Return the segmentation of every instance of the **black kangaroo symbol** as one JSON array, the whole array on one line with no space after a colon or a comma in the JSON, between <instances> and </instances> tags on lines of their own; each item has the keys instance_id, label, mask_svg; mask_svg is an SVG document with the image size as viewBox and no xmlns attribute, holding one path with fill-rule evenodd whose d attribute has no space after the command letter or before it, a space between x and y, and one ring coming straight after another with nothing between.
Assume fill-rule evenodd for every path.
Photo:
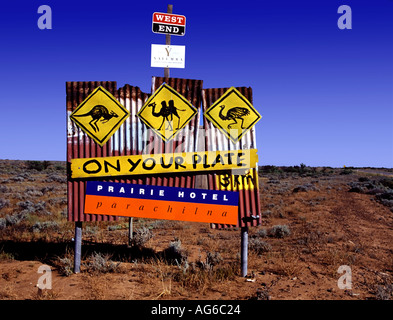
<instances>
[{"instance_id":1,"label":"black kangaroo symbol","mask_svg":"<svg viewBox=\"0 0 393 320\"><path fill-rule=\"evenodd\" d=\"M93 118L92 119L89 123L95 132L99 132L99 129L97 122L101 119L102 124L107 122L113 117L117 118L118 116L117 114L112 111L109 112L107 108L105 106L101 105L96 105L87 113L79 115L74 115L74 117L81 117L90 116Z\"/></svg>"},{"instance_id":2,"label":"black kangaroo symbol","mask_svg":"<svg viewBox=\"0 0 393 320\"><path fill-rule=\"evenodd\" d=\"M173 127L172 127L171 123L173 120L173 115L174 115L178 118L178 122L177 129L179 129L180 119L179 115L178 115L177 111L186 111L186 109L179 109L174 106L174 100L169 100L168 105L167 105L166 101L162 101L161 104L162 106L159 112L155 112L156 103L154 102L149 104L148 107L153 107L152 114L154 117L158 117L162 116L163 118L162 122L158 130L162 130L161 129L165 121L166 120L167 120L169 125L168 124L167 130L169 126L171 127L171 131L173 131ZM169 121L169 117L171 118Z\"/></svg>"}]
</instances>

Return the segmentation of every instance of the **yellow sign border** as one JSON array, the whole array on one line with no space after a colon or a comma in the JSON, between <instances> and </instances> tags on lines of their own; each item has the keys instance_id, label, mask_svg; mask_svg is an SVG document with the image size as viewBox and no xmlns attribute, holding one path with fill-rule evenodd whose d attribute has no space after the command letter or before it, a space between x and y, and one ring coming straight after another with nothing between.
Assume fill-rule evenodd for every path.
<instances>
[{"instance_id":1,"label":"yellow sign border","mask_svg":"<svg viewBox=\"0 0 393 320\"><path fill-rule=\"evenodd\" d=\"M259 113L243 94L242 95L235 87L231 87L216 101L204 112L204 116L210 121L214 124L214 126L218 128L226 137L230 139L235 143L237 143L262 117ZM244 129L240 135L236 138L231 136L229 132L223 128L222 127L216 120L216 119L210 116L209 112L220 104L232 93L235 93L249 108L255 112L257 116L256 120L252 122L248 129Z\"/></svg>"},{"instance_id":2,"label":"yellow sign border","mask_svg":"<svg viewBox=\"0 0 393 320\"><path fill-rule=\"evenodd\" d=\"M167 142L174 138L186 125L198 112L197 108L196 108L183 96L174 89L165 83L163 83L146 102L142 107L138 113L137 115L140 120L149 128L151 129L158 135L166 142ZM168 90L173 94L175 95L191 108L194 112L183 124L181 128L180 128L168 138L167 138L163 135L162 135L160 131L152 127L152 126L142 115L142 113L147 107L150 103L164 88Z\"/></svg>"},{"instance_id":3,"label":"yellow sign border","mask_svg":"<svg viewBox=\"0 0 393 320\"><path fill-rule=\"evenodd\" d=\"M125 176L135 175L158 174L164 173L179 174L185 172L213 171L256 168L258 160L257 149L248 149L244 150L208 151L199 152L179 153L172 153L145 155L116 156L110 157L84 158L77 158L71 159L71 178L83 178L102 177Z\"/></svg>"},{"instance_id":4,"label":"yellow sign border","mask_svg":"<svg viewBox=\"0 0 393 320\"><path fill-rule=\"evenodd\" d=\"M99 86L71 113L70 118L71 120L99 145L100 145L102 148L109 139L119 128L128 117L129 117L130 113L111 93L101 86ZM112 127L112 128L103 139L99 139L86 127L74 117L74 114L80 110L98 91L102 92L120 108L125 114L117 121L116 125Z\"/></svg>"}]
</instances>

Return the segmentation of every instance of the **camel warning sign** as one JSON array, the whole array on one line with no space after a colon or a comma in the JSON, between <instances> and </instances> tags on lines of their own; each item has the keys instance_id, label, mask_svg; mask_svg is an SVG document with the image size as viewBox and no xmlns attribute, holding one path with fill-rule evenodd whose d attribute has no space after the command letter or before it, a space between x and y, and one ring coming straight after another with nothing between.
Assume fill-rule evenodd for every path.
<instances>
[{"instance_id":1,"label":"camel warning sign","mask_svg":"<svg viewBox=\"0 0 393 320\"><path fill-rule=\"evenodd\" d=\"M102 147L125 120L129 115L129 111L117 101L115 97L101 86L93 91L72 113L70 117L74 123L78 126L98 144Z\"/></svg>"},{"instance_id":2,"label":"camel warning sign","mask_svg":"<svg viewBox=\"0 0 393 320\"><path fill-rule=\"evenodd\" d=\"M253 106L236 88L232 87L223 94L222 96L205 111L205 117L215 125L221 132L235 143L239 141L249 129L251 129L261 118L261 116Z\"/></svg>"},{"instance_id":3,"label":"camel warning sign","mask_svg":"<svg viewBox=\"0 0 393 320\"><path fill-rule=\"evenodd\" d=\"M166 142L170 140L185 127L188 122L197 114L197 109L184 97L164 82L147 101L138 113L138 117Z\"/></svg>"}]
</instances>

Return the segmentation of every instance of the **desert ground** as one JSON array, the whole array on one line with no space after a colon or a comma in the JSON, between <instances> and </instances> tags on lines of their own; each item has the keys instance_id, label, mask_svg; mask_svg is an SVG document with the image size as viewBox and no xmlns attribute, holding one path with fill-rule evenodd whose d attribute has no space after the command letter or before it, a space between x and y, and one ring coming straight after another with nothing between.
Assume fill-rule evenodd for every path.
<instances>
[{"instance_id":1,"label":"desert ground","mask_svg":"<svg viewBox=\"0 0 393 320\"><path fill-rule=\"evenodd\" d=\"M0 300L98 300L102 299L119 300L308 300L393 300L393 169L375 168L347 168L309 167L303 164L293 167L259 166L259 177L262 226L249 228L249 257L247 277L240 277L240 229L211 229L209 224L163 220L133 219L133 239L129 244L129 218L123 218L114 222L83 222L82 260L81 273L73 273L74 222L67 222L66 162L0 160ZM43 273L38 271L43 264L50 267L52 279L51 289L40 289L37 285Z\"/></svg>"}]
</instances>

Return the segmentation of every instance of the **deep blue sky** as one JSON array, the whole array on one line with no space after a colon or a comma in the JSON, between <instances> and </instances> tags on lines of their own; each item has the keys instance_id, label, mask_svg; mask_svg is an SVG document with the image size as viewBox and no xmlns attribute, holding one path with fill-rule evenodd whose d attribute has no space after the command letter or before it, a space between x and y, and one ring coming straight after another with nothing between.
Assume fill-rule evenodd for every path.
<instances>
[{"instance_id":1,"label":"deep blue sky","mask_svg":"<svg viewBox=\"0 0 393 320\"><path fill-rule=\"evenodd\" d=\"M66 160L66 148L65 81L117 81L119 87L127 83L141 87L143 91L150 92L151 76L163 76L163 68L150 68L150 44L165 44L165 36L151 33L152 12L166 12L167 4L173 4L175 13L185 15L187 20L185 37L172 37L172 45L186 45L186 69L171 69L171 76L204 80L204 87L252 86L254 96L254 105L263 117L257 125L257 143L260 165L298 165L302 163L312 166L360 166L393 167L393 0L363 1L359 0L237 1L132 1L128 0L96 1L82 1L27 0L2 2L0 13L0 159L53 160ZM38 7L45 4L51 6L53 15L53 30L41 30L37 27ZM337 27L338 7L344 4L352 7L352 30L341 30Z\"/></svg>"}]
</instances>

